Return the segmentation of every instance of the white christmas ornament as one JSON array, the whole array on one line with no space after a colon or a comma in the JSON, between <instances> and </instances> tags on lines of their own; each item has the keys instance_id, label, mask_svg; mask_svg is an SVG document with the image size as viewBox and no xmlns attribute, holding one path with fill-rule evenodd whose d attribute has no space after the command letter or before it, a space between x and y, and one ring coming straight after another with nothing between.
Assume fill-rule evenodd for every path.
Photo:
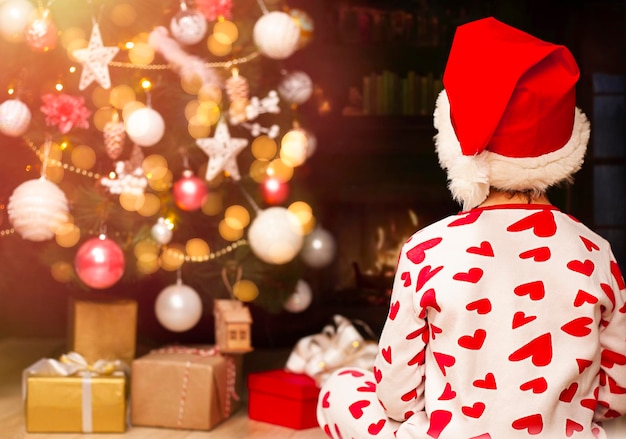
<instances>
[{"instance_id":1,"label":"white christmas ornament","mask_svg":"<svg viewBox=\"0 0 626 439\"><path fill-rule=\"evenodd\" d=\"M284 309L292 313L298 313L302 312L307 309L310 305L312 301L312 292L310 287L308 283L300 278L297 283L294 292L291 294L283 305Z\"/></svg>"},{"instance_id":2,"label":"white christmas ornament","mask_svg":"<svg viewBox=\"0 0 626 439\"><path fill-rule=\"evenodd\" d=\"M22 102L16 99L11 99L0 104L0 132L8 136L14 137L18 137L24 134L28 128L32 118L29 108Z\"/></svg>"},{"instance_id":3,"label":"white christmas ornament","mask_svg":"<svg viewBox=\"0 0 626 439\"><path fill-rule=\"evenodd\" d=\"M301 249L300 255L302 259L309 267L316 268L320 268L328 265L334 258L336 250L336 244L333 236L328 231L318 227L305 237L302 250Z\"/></svg>"},{"instance_id":4,"label":"white christmas ornament","mask_svg":"<svg viewBox=\"0 0 626 439\"><path fill-rule=\"evenodd\" d=\"M184 0L180 2L181 10L171 19L170 26L170 30L175 39L181 43L187 45L192 45L200 42L204 37L207 31L207 24L206 19L202 13L196 10L188 8Z\"/></svg>"},{"instance_id":5,"label":"white christmas ornament","mask_svg":"<svg viewBox=\"0 0 626 439\"><path fill-rule=\"evenodd\" d=\"M83 65L83 69L79 84L79 89L83 90L89 86L95 80L102 88L109 89L111 85L108 65L119 51L119 47L104 47L98 24L94 22L90 39L87 48L80 49L73 51L73 56Z\"/></svg>"},{"instance_id":6,"label":"white christmas ornament","mask_svg":"<svg viewBox=\"0 0 626 439\"><path fill-rule=\"evenodd\" d=\"M34 241L44 241L52 238L60 226L68 221L68 201L63 191L57 185L42 177L38 179L26 181L17 187L10 197L7 208L10 221L15 229L23 239Z\"/></svg>"},{"instance_id":7,"label":"white christmas ornament","mask_svg":"<svg viewBox=\"0 0 626 439\"><path fill-rule=\"evenodd\" d=\"M277 206L260 211L252 222L248 234L248 239L252 250L257 257L265 262L273 264L283 264L292 260L301 250L303 243L303 229L301 224L295 215L285 208Z\"/></svg>"},{"instance_id":8,"label":"white christmas ornament","mask_svg":"<svg viewBox=\"0 0 626 439\"><path fill-rule=\"evenodd\" d=\"M36 16L36 10L32 3L27 0L6 0L0 2L0 35L10 42L19 42L24 40L25 32L26 28Z\"/></svg>"},{"instance_id":9,"label":"white christmas ornament","mask_svg":"<svg viewBox=\"0 0 626 439\"><path fill-rule=\"evenodd\" d=\"M171 240L173 236L173 224L169 221L161 217L157 221L151 229L151 235L154 240L158 243L164 245L168 244Z\"/></svg>"},{"instance_id":10,"label":"white christmas ornament","mask_svg":"<svg viewBox=\"0 0 626 439\"><path fill-rule=\"evenodd\" d=\"M311 96L313 92L313 82L309 75L302 71L293 71L286 74L278 85L277 89L280 96L283 100L291 104L300 105L306 102Z\"/></svg>"},{"instance_id":11,"label":"white christmas ornament","mask_svg":"<svg viewBox=\"0 0 626 439\"><path fill-rule=\"evenodd\" d=\"M161 115L156 111L149 107L143 107L132 112L125 122L125 130L131 140L138 145L144 147L153 146L161 140L164 134L165 128L165 123Z\"/></svg>"},{"instance_id":12,"label":"white christmas ornament","mask_svg":"<svg viewBox=\"0 0 626 439\"><path fill-rule=\"evenodd\" d=\"M253 29L253 38L254 42L261 53L266 56L273 59L284 59L289 57L297 50L300 37L300 28L289 14L278 11L274 11L263 15L256 22Z\"/></svg>"},{"instance_id":13,"label":"white christmas ornament","mask_svg":"<svg viewBox=\"0 0 626 439\"><path fill-rule=\"evenodd\" d=\"M203 304L200 297L194 289L178 280L176 284L167 287L161 291L157 297L155 304L155 313L159 323L169 330L175 332L181 332L189 330L198 323L202 315Z\"/></svg>"},{"instance_id":14,"label":"white christmas ornament","mask_svg":"<svg viewBox=\"0 0 626 439\"><path fill-rule=\"evenodd\" d=\"M197 139L196 144L209 158L205 179L209 181L213 180L220 172L224 171L228 172L233 180L240 181L240 176L239 169L237 164L236 157L248 144L248 140L243 138L231 138L226 122L220 120L217 125L215 130L214 137Z\"/></svg>"}]
</instances>

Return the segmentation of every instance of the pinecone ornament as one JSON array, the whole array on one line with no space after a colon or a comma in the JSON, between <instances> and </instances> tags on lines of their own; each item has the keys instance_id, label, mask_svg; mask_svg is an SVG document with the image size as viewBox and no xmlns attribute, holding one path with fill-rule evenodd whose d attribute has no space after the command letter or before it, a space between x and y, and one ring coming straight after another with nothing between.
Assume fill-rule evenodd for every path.
<instances>
[{"instance_id":1,"label":"pinecone ornament","mask_svg":"<svg viewBox=\"0 0 626 439\"><path fill-rule=\"evenodd\" d=\"M249 85L246 78L238 74L238 71L233 70L233 75L226 80L225 87L230 102L229 111L229 116L231 124L236 125L246 121L246 114L245 109L249 102Z\"/></svg>"},{"instance_id":2,"label":"pinecone ornament","mask_svg":"<svg viewBox=\"0 0 626 439\"><path fill-rule=\"evenodd\" d=\"M247 100L249 97L249 86L248 82L246 78L238 74L234 74L227 79L225 85L227 94L231 103L239 99L243 99Z\"/></svg>"},{"instance_id":3,"label":"pinecone ornament","mask_svg":"<svg viewBox=\"0 0 626 439\"><path fill-rule=\"evenodd\" d=\"M109 158L116 160L122 153L126 136L123 122L119 121L109 121L105 126L103 132L105 150Z\"/></svg>"}]
</instances>

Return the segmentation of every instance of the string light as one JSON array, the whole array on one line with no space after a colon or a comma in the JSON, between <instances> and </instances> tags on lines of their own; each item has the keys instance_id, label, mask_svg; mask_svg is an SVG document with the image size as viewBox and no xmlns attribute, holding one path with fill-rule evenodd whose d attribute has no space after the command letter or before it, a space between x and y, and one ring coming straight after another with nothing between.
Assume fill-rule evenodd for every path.
<instances>
[{"instance_id":1,"label":"string light","mask_svg":"<svg viewBox=\"0 0 626 439\"><path fill-rule=\"evenodd\" d=\"M222 68L229 69L234 66L244 64L251 61L259 56L260 52L256 51L246 56L227 61L213 62L204 63L206 67L215 68ZM169 64L160 64L138 65L128 62L111 61L108 65L112 67L145 70L171 70L172 66Z\"/></svg>"}]
</instances>

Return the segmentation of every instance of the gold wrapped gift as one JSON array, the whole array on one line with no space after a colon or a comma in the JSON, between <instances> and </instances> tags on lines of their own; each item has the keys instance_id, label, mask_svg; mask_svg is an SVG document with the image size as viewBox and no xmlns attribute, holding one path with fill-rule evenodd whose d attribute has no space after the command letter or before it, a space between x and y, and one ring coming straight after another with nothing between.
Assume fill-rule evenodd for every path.
<instances>
[{"instance_id":1,"label":"gold wrapped gift","mask_svg":"<svg viewBox=\"0 0 626 439\"><path fill-rule=\"evenodd\" d=\"M241 364L241 355L223 355L210 347L189 348L181 347L169 347L153 351L132 361L131 404L131 425L200 430L209 430L232 414L239 406L236 391Z\"/></svg>"},{"instance_id":2,"label":"gold wrapped gift","mask_svg":"<svg viewBox=\"0 0 626 439\"><path fill-rule=\"evenodd\" d=\"M105 432L116 433L125 431L127 423L127 383L123 362L98 362L93 366L88 365L81 356L75 353L70 353L59 361L52 359L41 359L24 371L23 388L25 399L26 430L33 433L38 432Z\"/></svg>"},{"instance_id":3,"label":"gold wrapped gift","mask_svg":"<svg viewBox=\"0 0 626 439\"><path fill-rule=\"evenodd\" d=\"M79 353L90 362L94 362L100 359L110 360L119 359L129 364L135 356L136 348L137 316L137 302L129 299L117 300L83 300L71 299L69 314L68 349Z\"/></svg>"}]
</instances>

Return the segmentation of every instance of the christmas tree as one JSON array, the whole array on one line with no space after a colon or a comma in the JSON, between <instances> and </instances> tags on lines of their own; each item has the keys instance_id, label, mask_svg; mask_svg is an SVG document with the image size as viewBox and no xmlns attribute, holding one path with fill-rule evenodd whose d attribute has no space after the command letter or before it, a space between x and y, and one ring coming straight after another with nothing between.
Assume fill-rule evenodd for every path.
<instances>
[{"instance_id":1,"label":"christmas tree","mask_svg":"<svg viewBox=\"0 0 626 439\"><path fill-rule=\"evenodd\" d=\"M331 262L333 238L316 224L314 210L298 173L315 149L315 136L303 124L301 108L310 98L314 88L310 77L288 61L293 53L305 49L313 33L313 23L306 11L275 0L131 0L95 1L50 0L37 6L26 0L6 0L0 4L0 52L4 61L0 76L0 136L7 155L3 165L1 241L6 268L25 263L11 258L25 249L47 266L56 282L72 293L126 294L142 282L164 292L167 286L189 290L190 317L180 330L187 330L197 322L193 309L210 298L232 298L256 304L272 312L285 309L300 313L311 301L311 289L301 278L306 267L318 268Z\"/></svg>"}]
</instances>

